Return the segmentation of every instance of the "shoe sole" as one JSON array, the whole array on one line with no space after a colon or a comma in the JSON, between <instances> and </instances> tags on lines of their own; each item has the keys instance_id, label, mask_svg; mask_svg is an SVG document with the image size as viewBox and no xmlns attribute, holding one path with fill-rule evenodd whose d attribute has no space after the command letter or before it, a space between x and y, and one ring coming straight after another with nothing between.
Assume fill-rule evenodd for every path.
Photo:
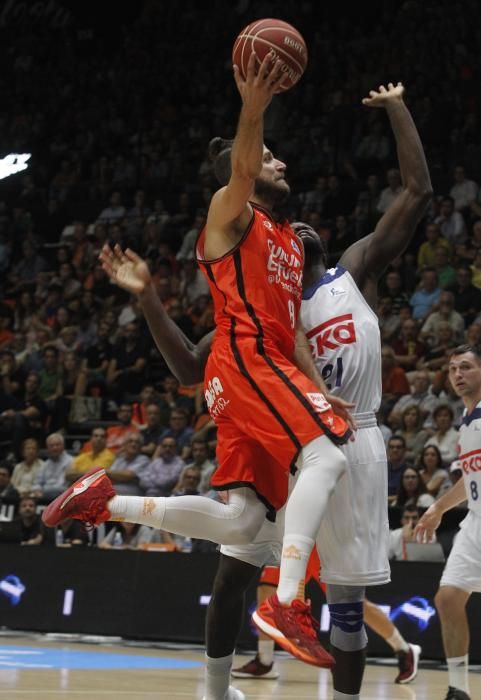
<instances>
[{"instance_id":1,"label":"shoe sole","mask_svg":"<svg viewBox=\"0 0 481 700\"><path fill-rule=\"evenodd\" d=\"M268 672L268 673L256 675L257 674L245 673L240 671L236 671L232 670L231 673L232 677L237 678L247 678L257 680L274 680L279 678L280 674L277 672L272 673L272 671Z\"/></svg>"},{"instance_id":2,"label":"shoe sole","mask_svg":"<svg viewBox=\"0 0 481 700\"><path fill-rule=\"evenodd\" d=\"M52 513L50 513L50 507L46 508L42 516L42 520L47 526L52 527L58 524L62 520L57 518L53 521L50 520L50 515L55 513L56 514L60 515L65 506L75 497L86 491L91 486L99 479L105 475L105 469L100 469L100 470L81 480L78 486L74 485L71 492L69 494L60 504L56 504L55 500L51 505Z\"/></svg>"},{"instance_id":3,"label":"shoe sole","mask_svg":"<svg viewBox=\"0 0 481 700\"><path fill-rule=\"evenodd\" d=\"M277 628L271 625L258 615L256 610L252 615L252 619L253 621L259 629L271 638L286 651L303 662L313 666L330 669L335 665L335 661L332 657L332 661L327 660L322 662L300 651L298 647L293 643Z\"/></svg>"},{"instance_id":4,"label":"shoe sole","mask_svg":"<svg viewBox=\"0 0 481 700\"><path fill-rule=\"evenodd\" d=\"M411 682L416 678L418 671L418 666L419 660L422 650L422 649L419 645L409 644L413 654L413 671L411 675L407 678L400 680L396 680L396 684L407 684Z\"/></svg>"}]
</instances>

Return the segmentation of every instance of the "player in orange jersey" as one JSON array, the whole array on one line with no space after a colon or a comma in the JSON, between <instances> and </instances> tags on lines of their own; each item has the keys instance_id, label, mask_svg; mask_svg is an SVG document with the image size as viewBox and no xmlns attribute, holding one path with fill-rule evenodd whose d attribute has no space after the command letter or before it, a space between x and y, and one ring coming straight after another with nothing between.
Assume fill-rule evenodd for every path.
<instances>
[{"instance_id":1,"label":"player in orange jersey","mask_svg":"<svg viewBox=\"0 0 481 700\"><path fill-rule=\"evenodd\" d=\"M256 75L255 56L251 58L245 81L235 68L235 79L243 102L235 141L217 155L217 166L227 165L224 185L212 198L206 225L197 245L197 256L209 283L214 301L216 332L205 374L205 398L218 430L218 468L211 482L215 488L230 492L226 506L196 496L171 499L115 496L103 474L94 471L44 510L44 522L52 526L68 516L97 523L112 518L151 525L175 533L230 544L249 544L259 531L266 517L273 517L287 500L289 472L297 467L299 473L285 511L284 542L278 592L272 603L271 625L279 631L279 643L303 661L320 666L332 667L334 660L319 643L308 604L296 597L304 578L307 562L330 496L345 469L346 459L337 446L346 443L351 432L346 421L333 411L322 380L314 366L308 344L298 320L301 299L303 258L302 247L288 224L276 224L271 210L290 194L285 177L286 166L263 145L263 115L282 79L281 63L267 56ZM106 248L102 255L103 266L119 284L140 261L132 251L115 256ZM335 397L336 410L345 414L345 402ZM137 292L152 293L141 285Z\"/></svg>"}]
</instances>

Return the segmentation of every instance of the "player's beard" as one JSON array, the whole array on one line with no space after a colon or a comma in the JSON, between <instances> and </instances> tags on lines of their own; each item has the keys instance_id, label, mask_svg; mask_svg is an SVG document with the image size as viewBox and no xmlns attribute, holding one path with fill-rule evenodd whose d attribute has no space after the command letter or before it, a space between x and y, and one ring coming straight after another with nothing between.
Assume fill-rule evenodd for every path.
<instances>
[{"instance_id":1,"label":"player's beard","mask_svg":"<svg viewBox=\"0 0 481 700\"><path fill-rule=\"evenodd\" d=\"M290 188L287 182L283 179L275 182L258 177L255 181L254 188L254 193L258 199L262 200L268 206L273 208L274 207L285 202L289 196L290 192Z\"/></svg>"}]
</instances>

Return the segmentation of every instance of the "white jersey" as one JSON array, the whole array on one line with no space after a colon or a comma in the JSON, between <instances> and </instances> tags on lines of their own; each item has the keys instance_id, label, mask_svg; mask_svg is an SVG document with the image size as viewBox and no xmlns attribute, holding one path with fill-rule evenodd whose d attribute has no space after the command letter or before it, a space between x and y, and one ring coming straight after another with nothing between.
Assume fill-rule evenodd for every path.
<instances>
[{"instance_id":1,"label":"white jersey","mask_svg":"<svg viewBox=\"0 0 481 700\"><path fill-rule=\"evenodd\" d=\"M378 320L375 314L365 300L349 272L340 265L326 271L316 283L304 291L301 309L301 320L311 347L316 364L330 392L354 404L354 413L378 412L382 394L381 381L381 344Z\"/></svg>"},{"instance_id":2,"label":"white jersey","mask_svg":"<svg viewBox=\"0 0 481 700\"><path fill-rule=\"evenodd\" d=\"M475 408L469 414L465 410L459 432L459 460L463 473L465 488L468 500L468 508L481 517L481 402L479 402Z\"/></svg>"}]
</instances>

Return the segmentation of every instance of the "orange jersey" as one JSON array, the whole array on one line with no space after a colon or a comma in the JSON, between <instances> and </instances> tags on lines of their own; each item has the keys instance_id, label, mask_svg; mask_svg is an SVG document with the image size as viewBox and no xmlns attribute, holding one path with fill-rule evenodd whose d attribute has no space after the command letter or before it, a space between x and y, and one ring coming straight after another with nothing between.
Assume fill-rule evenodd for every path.
<instances>
[{"instance_id":1,"label":"orange jersey","mask_svg":"<svg viewBox=\"0 0 481 700\"><path fill-rule=\"evenodd\" d=\"M232 333L232 320L235 319L235 332L237 340L262 336L265 342L273 342L287 358L292 356L295 340L295 329L300 307L302 287L303 253L299 240L288 223L277 224L267 211L253 204L253 218L237 247L218 260L204 262L205 230L201 232L197 246L198 262L208 281L213 299L216 329L214 345Z\"/></svg>"}]
</instances>

